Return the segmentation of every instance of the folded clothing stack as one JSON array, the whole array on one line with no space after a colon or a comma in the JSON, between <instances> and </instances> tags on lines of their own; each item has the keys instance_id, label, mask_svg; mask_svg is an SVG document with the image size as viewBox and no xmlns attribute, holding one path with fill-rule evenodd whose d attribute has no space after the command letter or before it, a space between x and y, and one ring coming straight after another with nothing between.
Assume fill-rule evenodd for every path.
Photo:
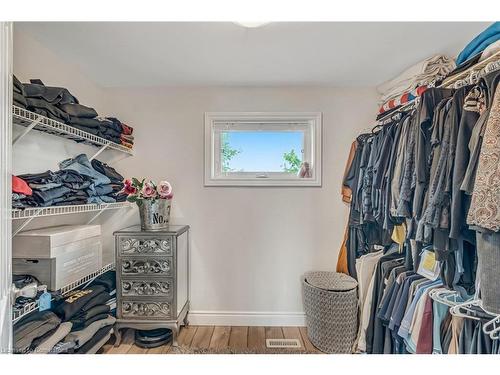
<instances>
[{"instance_id":1,"label":"folded clothing stack","mask_svg":"<svg viewBox=\"0 0 500 375\"><path fill-rule=\"evenodd\" d=\"M18 321L14 326L14 343L13 347L15 353L26 353L32 351L37 351L37 347L43 344L43 348L47 348L56 335L62 335L58 330L62 320L52 311L47 310L45 311L38 311L33 313Z\"/></svg>"},{"instance_id":2,"label":"folded clothing stack","mask_svg":"<svg viewBox=\"0 0 500 375\"><path fill-rule=\"evenodd\" d=\"M415 98L419 97L427 90L428 86L420 86L417 88L409 92L406 92L399 97L390 100L385 103L380 107L379 112L379 116L399 107L414 100Z\"/></svg>"},{"instance_id":3,"label":"folded clothing stack","mask_svg":"<svg viewBox=\"0 0 500 375\"><path fill-rule=\"evenodd\" d=\"M74 291L65 297L55 295L52 310L40 311L33 313L22 319L14 325L14 349L16 353L50 353L54 354L65 353L91 354L97 352L109 339L113 331L113 326L116 320L116 271L109 271L92 281L90 285L86 288ZM24 280L25 284L31 280Z\"/></svg>"},{"instance_id":4,"label":"folded clothing stack","mask_svg":"<svg viewBox=\"0 0 500 375\"><path fill-rule=\"evenodd\" d=\"M75 291L68 296L64 300L57 302L54 311L60 318L64 322L70 322L72 326L71 332L63 338L63 343L57 345L56 352L95 353L108 339L112 332L113 325L116 319L109 314L110 306L106 303L112 298L108 290L114 286L96 284L87 288Z\"/></svg>"},{"instance_id":5,"label":"folded clothing stack","mask_svg":"<svg viewBox=\"0 0 500 375\"><path fill-rule=\"evenodd\" d=\"M98 277L92 282L90 286L100 285L104 287L107 292L109 293L110 297L106 302L106 304L109 308L109 314L116 317L116 271L109 271Z\"/></svg>"},{"instance_id":6,"label":"folded clothing stack","mask_svg":"<svg viewBox=\"0 0 500 375\"><path fill-rule=\"evenodd\" d=\"M127 147L132 148L133 146L132 128L122 123L117 119L113 117L104 118L98 117L98 113L93 108L80 104L77 98L70 93L66 88L58 87L45 86L41 80L34 79L28 84L22 84L14 75L13 84L13 104L49 118L58 121L65 123L75 128L100 137L118 144L123 144ZM129 137L122 140L122 136Z\"/></svg>"},{"instance_id":7,"label":"folded clothing stack","mask_svg":"<svg viewBox=\"0 0 500 375\"><path fill-rule=\"evenodd\" d=\"M382 84L377 87L378 92L381 94L380 104L381 106L391 100L401 97L404 93L411 92L421 86L426 86L437 81L441 80L456 67L453 59L443 55L436 55L420 62L411 67L394 79Z\"/></svg>"},{"instance_id":8,"label":"folded clothing stack","mask_svg":"<svg viewBox=\"0 0 500 375\"><path fill-rule=\"evenodd\" d=\"M100 161L95 159L90 162L85 154L81 154L73 158L67 159L59 163L61 169L55 172L49 171L41 173L13 176L13 208L40 207L67 205L77 205L94 203L98 204L107 203L122 202L126 200L126 195L120 192L123 187L123 177L115 169Z\"/></svg>"},{"instance_id":9,"label":"folded clothing stack","mask_svg":"<svg viewBox=\"0 0 500 375\"><path fill-rule=\"evenodd\" d=\"M106 176L110 181L108 185L100 187L101 193L105 192L107 196L111 197L113 199L117 202L124 202L128 196L124 193L120 191L124 188L123 180L124 180L123 176L119 173L112 167L96 159L91 160L91 165L93 169Z\"/></svg>"}]
</instances>

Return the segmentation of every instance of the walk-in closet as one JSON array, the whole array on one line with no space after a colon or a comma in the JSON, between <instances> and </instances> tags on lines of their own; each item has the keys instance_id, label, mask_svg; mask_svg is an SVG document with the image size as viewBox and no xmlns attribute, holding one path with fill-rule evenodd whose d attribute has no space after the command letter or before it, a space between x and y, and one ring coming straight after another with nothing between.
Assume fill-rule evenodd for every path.
<instances>
[{"instance_id":1,"label":"walk-in closet","mask_svg":"<svg viewBox=\"0 0 500 375\"><path fill-rule=\"evenodd\" d=\"M275 22L103 22L4 21L0 22L0 91L1 214L0 350L14 358L38 358L83 354L107 358L111 355L158 354L165 365L173 355L235 354L258 360L257 354L314 358L361 358L413 358L425 354L448 359L450 354L500 355L500 22Z\"/></svg>"}]
</instances>

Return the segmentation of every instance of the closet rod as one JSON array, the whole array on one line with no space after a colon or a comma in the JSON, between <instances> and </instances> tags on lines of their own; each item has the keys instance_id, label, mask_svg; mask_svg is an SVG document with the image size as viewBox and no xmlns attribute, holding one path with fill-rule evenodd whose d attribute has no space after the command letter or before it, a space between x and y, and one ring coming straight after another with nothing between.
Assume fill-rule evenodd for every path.
<instances>
[{"instance_id":1,"label":"closet rod","mask_svg":"<svg viewBox=\"0 0 500 375\"><path fill-rule=\"evenodd\" d=\"M384 121L391 119L391 120L397 115L401 115L403 111L404 112L408 111L414 107L418 104L418 97L411 101L406 103L392 112L388 114L377 120L376 119L377 124L375 125L384 125Z\"/></svg>"},{"instance_id":2,"label":"closet rod","mask_svg":"<svg viewBox=\"0 0 500 375\"><path fill-rule=\"evenodd\" d=\"M491 63L494 63L500 61L500 50L494 54L486 59L470 67L464 71L446 79L437 87L443 87L448 88L452 87L452 85L458 81L469 78L471 74L477 71L480 73ZM495 69L491 71L495 71L499 69ZM491 73L490 71L485 74Z\"/></svg>"}]
</instances>

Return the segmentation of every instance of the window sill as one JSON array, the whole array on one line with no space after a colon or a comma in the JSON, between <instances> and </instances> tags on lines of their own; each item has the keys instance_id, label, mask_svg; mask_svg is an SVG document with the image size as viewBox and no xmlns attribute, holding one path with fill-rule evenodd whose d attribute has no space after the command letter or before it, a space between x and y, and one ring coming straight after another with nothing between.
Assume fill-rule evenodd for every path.
<instances>
[{"instance_id":1,"label":"window sill","mask_svg":"<svg viewBox=\"0 0 500 375\"><path fill-rule=\"evenodd\" d=\"M214 186L225 187L223 186L230 187L321 187L321 181L314 179L269 179L265 178L257 179L254 178L250 179L240 179L223 178L213 179L209 178L205 180L205 186L208 187Z\"/></svg>"}]
</instances>

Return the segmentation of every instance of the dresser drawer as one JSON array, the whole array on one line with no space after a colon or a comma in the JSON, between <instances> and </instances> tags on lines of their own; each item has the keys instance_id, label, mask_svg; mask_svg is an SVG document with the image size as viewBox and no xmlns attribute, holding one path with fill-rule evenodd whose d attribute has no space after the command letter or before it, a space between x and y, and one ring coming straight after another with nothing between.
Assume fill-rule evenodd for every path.
<instances>
[{"instance_id":1,"label":"dresser drawer","mask_svg":"<svg viewBox=\"0 0 500 375\"><path fill-rule=\"evenodd\" d=\"M173 270L173 257L159 257L157 258L122 258L119 262L119 270L122 276L163 276L172 277L174 273Z\"/></svg>"},{"instance_id":2,"label":"dresser drawer","mask_svg":"<svg viewBox=\"0 0 500 375\"><path fill-rule=\"evenodd\" d=\"M121 279L121 297L162 297L166 301L172 301L174 285L173 278L151 279L147 280L143 279Z\"/></svg>"},{"instance_id":3,"label":"dresser drawer","mask_svg":"<svg viewBox=\"0 0 500 375\"><path fill-rule=\"evenodd\" d=\"M138 236L136 237L130 237L120 236L118 239L118 251L121 256L134 255L146 255L169 256L173 256L173 237L167 236L155 238Z\"/></svg>"},{"instance_id":4,"label":"dresser drawer","mask_svg":"<svg viewBox=\"0 0 500 375\"><path fill-rule=\"evenodd\" d=\"M172 310L170 302L160 301L143 301L123 299L120 306L121 308L121 319L142 320L153 320L157 319L159 320L172 319Z\"/></svg>"}]
</instances>

